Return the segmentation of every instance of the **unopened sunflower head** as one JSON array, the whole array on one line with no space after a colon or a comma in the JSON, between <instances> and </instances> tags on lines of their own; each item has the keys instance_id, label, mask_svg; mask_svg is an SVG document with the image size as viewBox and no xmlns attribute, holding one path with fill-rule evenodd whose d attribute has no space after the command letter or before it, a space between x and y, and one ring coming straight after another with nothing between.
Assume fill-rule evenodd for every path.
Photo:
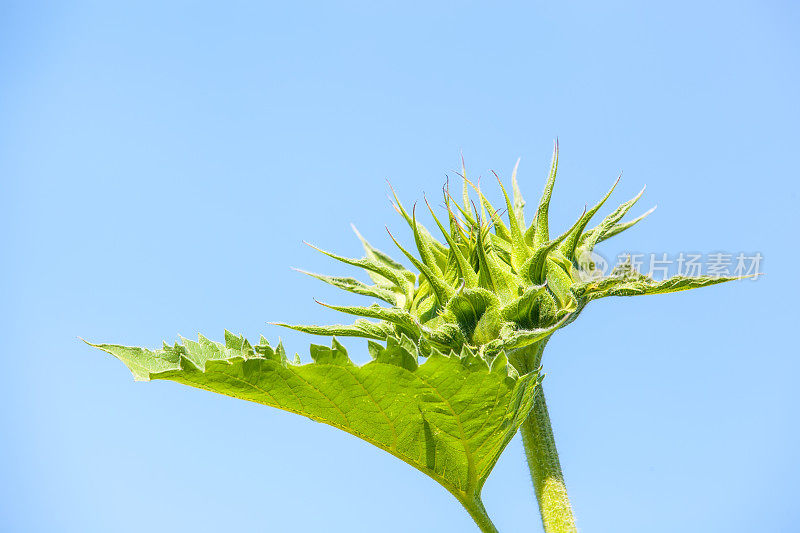
<instances>
[{"instance_id":1,"label":"unopened sunflower head","mask_svg":"<svg viewBox=\"0 0 800 533\"><path fill-rule=\"evenodd\" d=\"M371 245L356 231L366 251L365 258L353 259L319 250L332 258L366 270L373 283L367 284L354 278L307 274L347 291L381 300L389 305L352 306L322 305L360 318L350 325L279 325L318 335L360 337L370 339L369 350L374 358L405 358L411 364L435 351L461 357L465 362L493 366L510 361L509 372L527 373L534 358L523 355L538 352L553 333L573 321L589 301L608 296L626 296L674 292L737 279L728 277L673 277L659 282L635 270L628 264L620 265L604 277L591 260L594 247L599 243L635 225L654 210L626 222L620 222L645 191L622 204L593 228L586 227L614 190L617 182L597 204L585 211L570 228L555 237L550 233L548 212L558 167L558 147L556 143L546 184L530 225L525 222L524 205L514 170L511 180L511 198L498 177L505 204L498 211L463 173L463 199L459 202L444 187L444 213L439 217L425 200L441 240L417 221L416 207L408 211L395 195L395 208L413 230L416 255L391 238L419 274L413 272ZM474 202L470 197L470 188L478 194Z\"/></svg>"}]
</instances>

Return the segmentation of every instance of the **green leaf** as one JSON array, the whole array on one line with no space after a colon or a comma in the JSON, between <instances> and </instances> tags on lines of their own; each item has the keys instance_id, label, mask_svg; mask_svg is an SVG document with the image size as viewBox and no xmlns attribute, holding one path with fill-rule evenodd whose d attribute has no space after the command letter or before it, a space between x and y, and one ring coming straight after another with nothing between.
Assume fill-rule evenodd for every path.
<instances>
[{"instance_id":1,"label":"green leaf","mask_svg":"<svg viewBox=\"0 0 800 533\"><path fill-rule=\"evenodd\" d=\"M382 320L394 324L400 328L405 332L415 337L419 336L420 332L420 325L413 315L407 311L394 307L390 308L382 307L377 304L369 306L341 306L328 304L323 302L318 301L316 302L330 309L352 315Z\"/></svg>"},{"instance_id":2,"label":"green leaf","mask_svg":"<svg viewBox=\"0 0 800 533\"><path fill-rule=\"evenodd\" d=\"M461 156L462 170L461 176L463 180L462 197L463 197L464 207L465 210L469 211L470 207L469 188L464 158L462 152ZM456 205L458 205L456 201Z\"/></svg>"},{"instance_id":3,"label":"green leaf","mask_svg":"<svg viewBox=\"0 0 800 533\"><path fill-rule=\"evenodd\" d=\"M450 193L449 186L449 179L447 179L444 188L446 207L451 216L451 220L455 216L451 208L451 202L464 218L465 223L470 226L475 226L477 223L470 213L470 207L471 201L469 197L469 189L470 183L466 177L466 173L462 154L462 173L455 173L462 178L463 185L462 198L464 203L463 207Z\"/></svg>"},{"instance_id":4,"label":"green leaf","mask_svg":"<svg viewBox=\"0 0 800 533\"><path fill-rule=\"evenodd\" d=\"M504 322L501 317L499 307L489 307L479 320L475 328L471 338L472 344L485 345L498 338L504 326Z\"/></svg>"},{"instance_id":5,"label":"green leaf","mask_svg":"<svg viewBox=\"0 0 800 533\"><path fill-rule=\"evenodd\" d=\"M614 184L602 199L590 209L583 214L579 221L579 223L561 245L560 248L563 254L570 259L574 258L575 249L586 226L591 219L602 206L612 193L621 179L621 174L617 179Z\"/></svg>"},{"instance_id":6,"label":"green leaf","mask_svg":"<svg viewBox=\"0 0 800 533\"><path fill-rule=\"evenodd\" d=\"M515 209L515 205L513 205L499 176L495 174L505 199L509 220L510 234L510 238L512 250L512 264L515 270L519 272L521 267L530 256L530 250L525 242L518 218ZM515 201L516 199L516 190L515 192Z\"/></svg>"},{"instance_id":7,"label":"green leaf","mask_svg":"<svg viewBox=\"0 0 800 533\"><path fill-rule=\"evenodd\" d=\"M137 380L169 380L202 389L282 409L343 430L388 452L433 478L464 503L478 501L481 489L501 453L531 410L539 378L536 372L517 378L513 372L501 372L502 359L492 372L486 364L469 364L456 355L446 356L436 352L419 366L411 362L407 339L390 341L388 346L371 345L375 360L362 366L352 364L343 346L334 340L332 347L312 346L313 363L297 366L282 359L277 361L254 350L242 337L226 334L225 345L201 337L199 342L187 341L155 351L109 344L91 344L119 359L133 372Z\"/></svg>"},{"instance_id":8,"label":"green leaf","mask_svg":"<svg viewBox=\"0 0 800 533\"><path fill-rule=\"evenodd\" d=\"M571 312L565 310L555 323L548 327L528 329L519 329L514 331L506 337L492 342L492 346L508 351L517 350L524 348L530 345L544 340L550 337L553 333L564 325L571 318Z\"/></svg>"},{"instance_id":9,"label":"green leaf","mask_svg":"<svg viewBox=\"0 0 800 533\"><path fill-rule=\"evenodd\" d=\"M394 200L393 206L398 213L402 216L412 230L415 238L415 243L423 260L426 265L435 270L439 267L436 260L437 255L446 258L447 248L434 238L430 232L423 225L416 223L415 213L416 203L413 207L411 216L406 210L400 201L394 189L392 189Z\"/></svg>"},{"instance_id":10,"label":"green leaf","mask_svg":"<svg viewBox=\"0 0 800 533\"><path fill-rule=\"evenodd\" d=\"M480 199L481 207L481 219L485 219L487 212L495 230L497 236L505 240L510 241L511 239L511 234L509 228L505 226L501 216L498 212L482 192L480 188L480 184L474 184L470 183L477 193Z\"/></svg>"},{"instance_id":11,"label":"green leaf","mask_svg":"<svg viewBox=\"0 0 800 533\"><path fill-rule=\"evenodd\" d=\"M407 270L394 267L374 254L367 253L367 257L359 259L344 257L321 249L309 243L305 243L309 246L329 257L337 260L349 265L361 268L367 271L371 276L378 275L372 278L377 283L385 282L395 286L403 292L409 292L413 293L413 281L409 281L405 274Z\"/></svg>"},{"instance_id":12,"label":"green leaf","mask_svg":"<svg viewBox=\"0 0 800 533\"><path fill-rule=\"evenodd\" d=\"M542 245L534 251L532 255L521 268L521 275L535 285L539 285L543 283L544 279L544 272L546 260L551 252L560 244L563 242L566 237L573 233L576 227L581 224L583 218L583 214L569 229L556 238Z\"/></svg>"},{"instance_id":13,"label":"green leaf","mask_svg":"<svg viewBox=\"0 0 800 533\"><path fill-rule=\"evenodd\" d=\"M426 342L430 342L441 350L447 351L452 350L456 351L460 350L463 345L467 341L461 329L457 324L444 322L435 325L422 327L426 335L421 339L420 346L423 347Z\"/></svg>"},{"instance_id":14,"label":"green leaf","mask_svg":"<svg viewBox=\"0 0 800 533\"><path fill-rule=\"evenodd\" d=\"M513 211L520 227L525 227L524 209L525 203L520 190L517 179L517 173L520 162L520 159L518 159L513 169L511 178L512 184L514 207Z\"/></svg>"},{"instance_id":15,"label":"green leaf","mask_svg":"<svg viewBox=\"0 0 800 533\"><path fill-rule=\"evenodd\" d=\"M393 259L387 254L378 249L375 248L363 237L354 224L351 224L351 227L364 248L367 258L382 263L392 269L402 273L407 278L414 280L414 274L406 269L404 266Z\"/></svg>"},{"instance_id":16,"label":"green leaf","mask_svg":"<svg viewBox=\"0 0 800 533\"><path fill-rule=\"evenodd\" d=\"M549 206L554 186L557 173L559 149L557 139L555 142L551 166L547 181L531 228L533 232L531 236L534 247L539 247L549 240Z\"/></svg>"},{"instance_id":17,"label":"green leaf","mask_svg":"<svg viewBox=\"0 0 800 533\"><path fill-rule=\"evenodd\" d=\"M456 262L459 272L467 288L472 288L477 286L478 282L478 276L462 253L450 234L441 223L426 199L426 204L433 217L435 222L439 228L450 248L450 254Z\"/></svg>"},{"instance_id":18,"label":"green leaf","mask_svg":"<svg viewBox=\"0 0 800 533\"><path fill-rule=\"evenodd\" d=\"M521 284L519 279L513 273L510 268L504 268L501 264L498 257L490 250L482 231L477 231L477 237L476 248L479 267L478 271L479 279L479 285L494 293L499 297L501 301L509 301L517 296L518 291Z\"/></svg>"},{"instance_id":19,"label":"green leaf","mask_svg":"<svg viewBox=\"0 0 800 533\"><path fill-rule=\"evenodd\" d=\"M431 270L434 274L441 275L442 273L436 260L433 249L435 240L427 230L416 221L416 204L413 205L412 212L412 216L411 225L417 248L420 255L423 261Z\"/></svg>"},{"instance_id":20,"label":"green leaf","mask_svg":"<svg viewBox=\"0 0 800 533\"><path fill-rule=\"evenodd\" d=\"M614 227L619 221L643 195L645 188L641 188L643 189L632 199L622 204L614 211L610 214L595 228L589 232L589 235L581 246L581 250L587 252L591 252L602 237Z\"/></svg>"},{"instance_id":21,"label":"green leaf","mask_svg":"<svg viewBox=\"0 0 800 533\"><path fill-rule=\"evenodd\" d=\"M385 289L376 285L368 285L354 278L348 277L337 277L324 275L310 272L299 269L294 269L297 271L320 280L331 285L349 292L357 294L376 298L396 306L402 307L399 303L397 294L391 290Z\"/></svg>"},{"instance_id":22,"label":"green leaf","mask_svg":"<svg viewBox=\"0 0 800 533\"><path fill-rule=\"evenodd\" d=\"M497 296L487 290L479 288L472 289L464 289L458 292L447 304L447 310L454 315L457 323L464 333L465 337L471 341L473 334L481 319L489 308L499 306L499 301Z\"/></svg>"},{"instance_id":23,"label":"green leaf","mask_svg":"<svg viewBox=\"0 0 800 533\"><path fill-rule=\"evenodd\" d=\"M601 242L606 240L630 228L639 222L643 220L648 216L655 211L657 206L653 207L638 217L630 221L623 223L617 223L601 235L599 237L597 242ZM591 232L586 232L585 236L591 236Z\"/></svg>"},{"instance_id":24,"label":"green leaf","mask_svg":"<svg viewBox=\"0 0 800 533\"><path fill-rule=\"evenodd\" d=\"M270 324L288 328L298 331L316 335L327 336L344 336L380 340L385 340L395 333L394 329L391 325L384 322L373 322L362 319L358 319L351 325L343 325L339 324L331 325L294 325L277 322L271 322Z\"/></svg>"},{"instance_id":25,"label":"green leaf","mask_svg":"<svg viewBox=\"0 0 800 533\"><path fill-rule=\"evenodd\" d=\"M577 286L574 290L576 295L591 300L611 296L630 296L656 294L662 294L704 287L735 280L744 279L740 277L723 277L701 276L696 277L676 276L659 282L639 273L636 277L625 278L611 277Z\"/></svg>"},{"instance_id":26,"label":"green leaf","mask_svg":"<svg viewBox=\"0 0 800 533\"><path fill-rule=\"evenodd\" d=\"M332 341L332 347L310 344L310 354L314 363L341 366L355 366L349 358L346 350L334 337Z\"/></svg>"},{"instance_id":27,"label":"green leaf","mask_svg":"<svg viewBox=\"0 0 800 533\"><path fill-rule=\"evenodd\" d=\"M375 361L381 363L391 364L405 368L411 371L417 370L418 364L418 352L416 347L410 339L404 335L399 339L392 337L389 338L385 347L370 340L368 347L370 354Z\"/></svg>"},{"instance_id":28,"label":"green leaf","mask_svg":"<svg viewBox=\"0 0 800 533\"><path fill-rule=\"evenodd\" d=\"M501 310L501 316L504 320L529 325L535 322L535 317L534 312L540 299L546 292L546 284L540 285L532 285L526 289L523 294L506 305Z\"/></svg>"},{"instance_id":29,"label":"green leaf","mask_svg":"<svg viewBox=\"0 0 800 533\"><path fill-rule=\"evenodd\" d=\"M398 242L390 232L390 237L395 244L401 251L423 275L427 280L439 303L443 305L447 302L455 290L447 284L446 280L435 273L426 265L417 259Z\"/></svg>"}]
</instances>

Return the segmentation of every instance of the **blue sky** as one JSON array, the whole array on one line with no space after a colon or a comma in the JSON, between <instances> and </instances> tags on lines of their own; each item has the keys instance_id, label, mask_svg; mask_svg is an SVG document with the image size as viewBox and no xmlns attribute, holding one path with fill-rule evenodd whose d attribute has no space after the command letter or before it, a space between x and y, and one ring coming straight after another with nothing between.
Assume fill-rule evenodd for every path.
<instances>
[{"instance_id":1,"label":"blue sky","mask_svg":"<svg viewBox=\"0 0 800 533\"><path fill-rule=\"evenodd\" d=\"M302 239L351 256L360 253L350 222L380 247L391 250L383 224L408 237L386 198L388 178L407 203L436 194L463 154L473 175L509 174L519 156L522 192L533 201L541 191L554 136L561 140L561 168L552 211L553 227L564 228L624 170L615 198L620 202L648 184L640 209L660 207L645 223L601 247L612 259L618 251L762 253L764 278L668 296L603 300L553 338L544 359L548 400L568 486L581 530L589 532L794 531L800 518L800 449L796 287L800 53L800 10L795 2L702 2L458 3L230 3L223 8L201 3L4 2L0 9L0 195L3 385L0 389L0 529L7 531L119 532L138 531L471 531L472 523L453 498L425 476L355 438L300 417L169 383L134 383L122 364L80 343L77 338L150 346L199 332L220 340L224 327L251 336L282 337L290 351L306 353L309 337L268 326L266 321L325 322L338 319L311 299L355 302L288 267L343 274L349 271L300 244ZM485 503L501 532L530 532L540 527L519 440L512 441L485 488ZM362 342L348 342L355 360L368 358Z\"/></svg>"}]
</instances>

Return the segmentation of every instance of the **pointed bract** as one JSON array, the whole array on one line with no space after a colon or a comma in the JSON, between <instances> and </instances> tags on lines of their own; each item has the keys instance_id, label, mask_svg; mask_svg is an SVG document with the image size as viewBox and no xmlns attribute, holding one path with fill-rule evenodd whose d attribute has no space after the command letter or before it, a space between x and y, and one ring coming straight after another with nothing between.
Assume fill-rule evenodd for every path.
<instances>
[{"instance_id":1,"label":"pointed bract","mask_svg":"<svg viewBox=\"0 0 800 533\"><path fill-rule=\"evenodd\" d=\"M559 150L557 139L554 144L554 148L551 165L544 191L540 200L532 227L536 227L533 235L533 243L535 247L539 247L549 240L549 206L551 199L557 173Z\"/></svg>"}]
</instances>

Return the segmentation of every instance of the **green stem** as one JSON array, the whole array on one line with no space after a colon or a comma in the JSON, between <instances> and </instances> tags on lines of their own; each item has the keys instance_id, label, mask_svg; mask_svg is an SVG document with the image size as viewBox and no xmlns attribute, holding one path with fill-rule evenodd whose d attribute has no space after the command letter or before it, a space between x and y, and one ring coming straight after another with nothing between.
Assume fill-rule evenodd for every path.
<instances>
[{"instance_id":1,"label":"green stem","mask_svg":"<svg viewBox=\"0 0 800 533\"><path fill-rule=\"evenodd\" d=\"M541 385L537 394L533 411L522 425L521 430L525 452L539 506L545 533L576 533L577 529L565 485L543 391Z\"/></svg>"},{"instance_id":2,"label":"green stem","mask_svg":"<svg viewBox=\"0 0 800 533\"><path fill-rule=\"evenodd\" d=\"M468 512L483 533L499 533L498 531L492 522L479 496L468 500L459 498L459 500Z\"/></svg>"},{"instance_id":3,"label":"green stem","mask_svg":"<svg viewBox=\"0 0 800 533\"><path fill-rule=\"evenodd\" d=\"M536 497L539 505L543 525L546 533L576 533L577 529L568 496L556 447L543 389L539 384L533 410L521 427L523 443ZM544 341L514 355L517 362L525 371L531 371L539 367L546 342Z\"/></svg>"}]
</instances>

